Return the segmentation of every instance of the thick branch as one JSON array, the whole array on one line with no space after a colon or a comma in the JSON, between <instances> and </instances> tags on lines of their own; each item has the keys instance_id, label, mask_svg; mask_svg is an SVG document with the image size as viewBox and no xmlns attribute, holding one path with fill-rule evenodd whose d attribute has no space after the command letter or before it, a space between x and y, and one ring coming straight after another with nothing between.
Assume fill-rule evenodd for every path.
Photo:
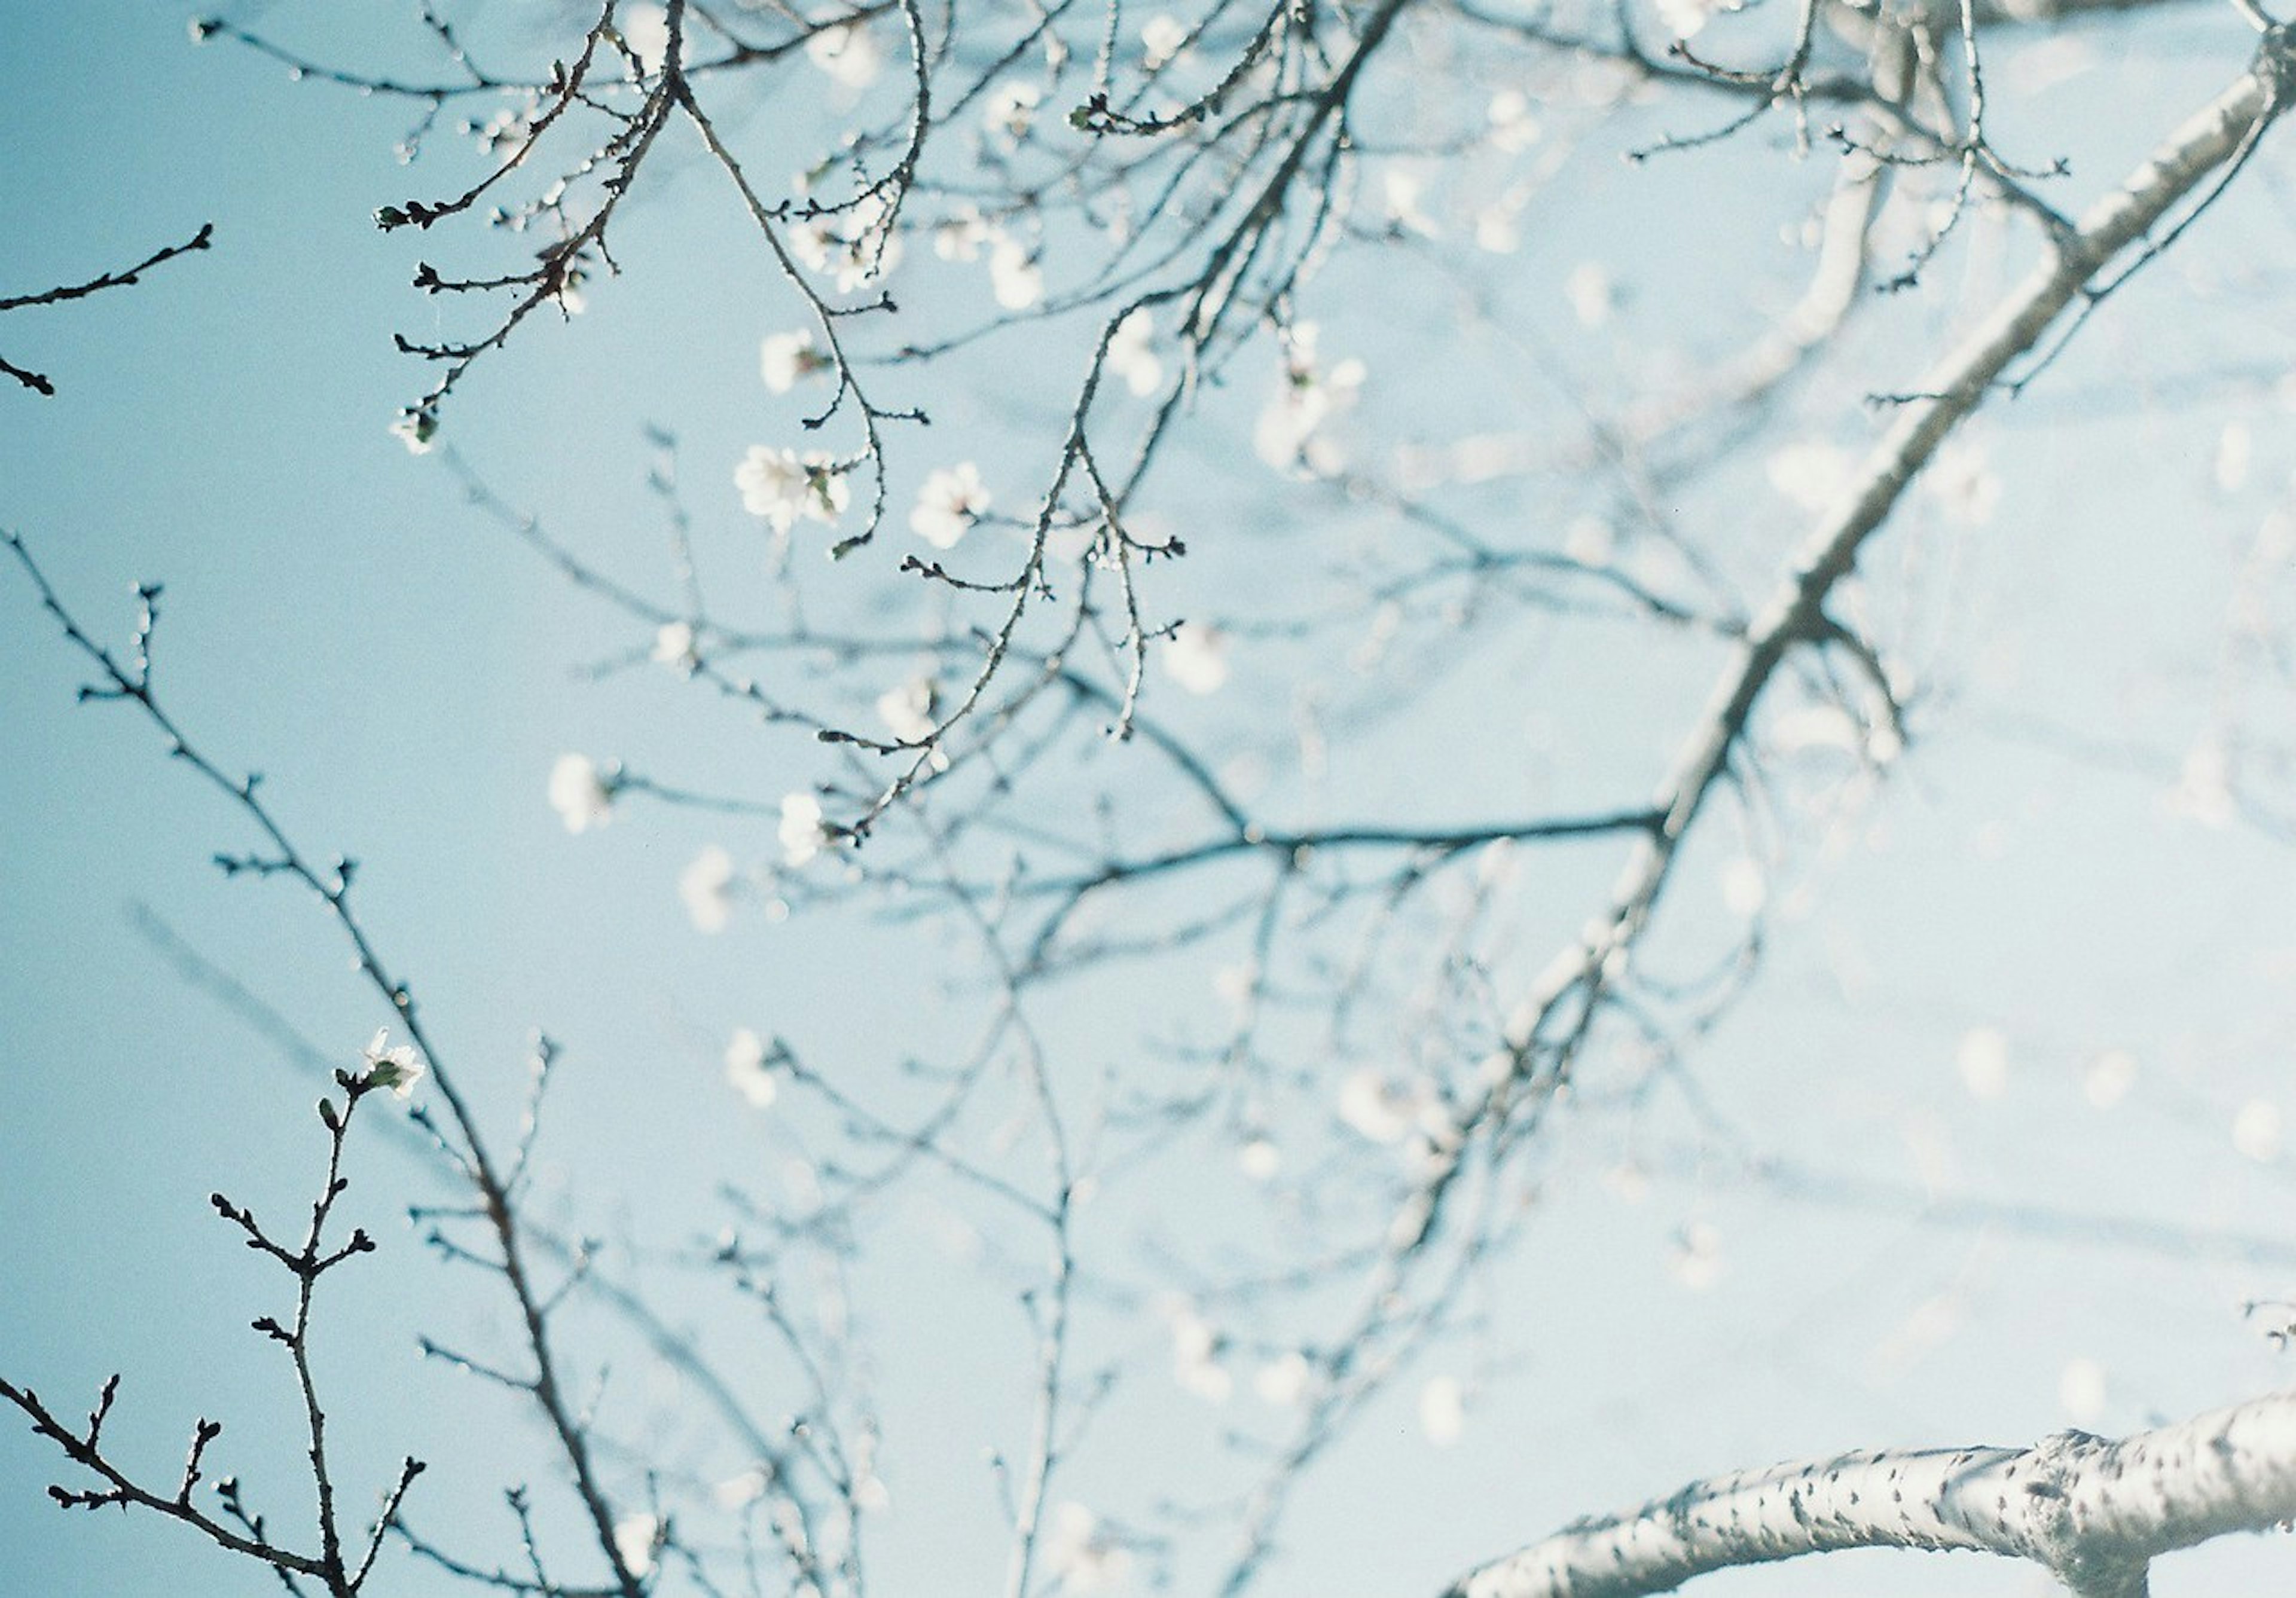
<instances>
[{"instance_id":1,"label":"thick branch","mask_svg":"<svg viewBox=\"0 0 2296 1598\"><path fill-rule=\"evenodd\" d=\"M1995 1447L1850 1454L1698 1481L1625 1514L1585 1521L1461 1578L1446 1598L1641 1598L1719 1569L1860 1546L1976 1551L2037 1561L2083 1598L2144 1598L2151 1559L2234 1532L2266 1530L2296 1514L2296 1392L2282 1393L2112 1443L2082 1431L2058 1433L2025 1450Z\"/></svg>"}]
</instances>

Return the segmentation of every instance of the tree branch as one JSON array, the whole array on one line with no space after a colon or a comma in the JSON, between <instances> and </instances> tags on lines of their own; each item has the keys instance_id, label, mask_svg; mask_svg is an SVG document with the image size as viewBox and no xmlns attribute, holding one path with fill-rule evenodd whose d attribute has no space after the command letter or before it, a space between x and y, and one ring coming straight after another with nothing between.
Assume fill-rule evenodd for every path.
<instances>
[{"instance_id":1,"label":"tree branch","mask_svg":"<svg viewBox=\"0 0 2296 1598\"><path fill-rule=\"evenodd\" d=\"M1721 1569L1865 1546L1976 1551L2038 1561L2081 1598L2145 1598L2150 1560L2232 1532L2267 1530L2296 1514L2296 1392L2283 1392L2112 1443L2079 1430L2057 1433L2028 1448L1982 1447L1855 1453L1708 1479L1621 1515L1578 1522L1546 1540L1467 1575L1446 1592L1448 1598L1641 1598Z\"/></svg>"}]
</instances>

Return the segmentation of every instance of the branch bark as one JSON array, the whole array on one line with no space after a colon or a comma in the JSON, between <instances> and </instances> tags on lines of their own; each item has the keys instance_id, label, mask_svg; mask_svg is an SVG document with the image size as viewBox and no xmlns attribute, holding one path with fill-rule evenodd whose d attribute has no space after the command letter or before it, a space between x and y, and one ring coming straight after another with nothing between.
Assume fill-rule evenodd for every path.
<instances>
[{"instance_id":1,"label":"branch bark","mask_svg":"<svg viewBox=\"0 0 2296 1598\"><path fill-rule=\"evenodd\" d=\"M2036 1561L2081 1598L2145 1598L2150 1560L2234 1532L2269 1530L2296 1516L2296 1391L2290 1390L2113 1442L2078 1430L2055 1434L2028 1448L1986 1447L1855 1453L1707 1479L1623 1514L1582 1521L1458 1580L1445 1598L1642 1598L1718 1569L1854 1547L1978 1551Z\"/></svg>"}]
</instances>

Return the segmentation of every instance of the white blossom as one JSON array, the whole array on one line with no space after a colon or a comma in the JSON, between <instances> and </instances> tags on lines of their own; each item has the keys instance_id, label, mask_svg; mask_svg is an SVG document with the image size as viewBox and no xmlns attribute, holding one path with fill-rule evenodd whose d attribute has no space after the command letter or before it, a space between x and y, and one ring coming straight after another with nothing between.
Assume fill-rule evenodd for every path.
<instances>
[{"instance_id":1,"label":"white blossom","mask_svg":"<svg viewBox=\"0 0 2296 1598\"><path fill-rule=\"evenodd\" d=\"M695 638L693 626L682 620L663 624L658 630L650 657L655 662L689 669L695 664Z\"/></svg>"},{"instance_id":2,"label":"white blossom","mask_svg":"<svg viewBox=\"0 0 2296 1598\"><path fill-rule=\"evenodd\" d=\"M658 72L665 62L670 39L667 11L660 4L647 3L631 6L624 12L620 25L621 38L645 73Z\"/></svg>"},{"instance_id":3,"label":"white blossom","mask_svg":"<svg viewBox=\"0 0 2296 1598\"><path fill-rule=\"evenodd\" d=\"M365 1080L373 1087L390 1089L401 1102L409 1098L420 1079L426 1074L427 1067L412 1044L390 1046L388 1028L380 1028L362 1053Z\"/></svg>"},{"instance_id":4,"label":"white blossom","mask_svg":"<svg viewBox=\"0 0 2296 1598\"><path fill-rule=\"evenodd\" d=\"M1341 1085L1338 1110L1343 1122L1369 1142L1390 1145L1398 1143L1420 1123L1432 1102L1423 1086L1410 1090L1398 1086L1373 1067L1364 1066L1350 1073Z\"/></svg>"},{"instance_id":5,"label":"white blossom","mask_svg":"<svg viewBox=\"0 0 2296 1598\"><path fill-rule=\"evenodd\" d=\"M1218 1360L1223 1344L1215 1328L1191 1308L1182 1307L1172 1315L1175 1380L1185 1390L1215 1405L1226 1401L1233 1389L1233 1377Z\"/></svg>"},{"instance_id":6,"label":"white blossom","mask_svg":"<svg viewBox=\"0 0 2296 1598\"><path fill-rule=\"evenodd\" d=\"M828 368L832 363L817 344L810 329L767 336L761 342L760 365L762 379L768 390L776 393L787 393L800 381Z\"/></svg>"},{"instance_id":7,"label":"white blossom","mask_svg":"<svg viewBox=\"0 0 2296 1598\"><path fill-rule=\"evenodd\" d=\"M800 458L795 451L753 445L734 474L745 510L767 520L777 532L786 533L800 516L832 525L849 504L849 485L835 461L824 452L809 452Z\"/></svg>"},{"instance_id":8,"label":"white blossom","mask_svg":"<svg viewBox=\"0 0 2296 1598\"><path fill-rule=\"evenodd\" d=\"M818 799L810 793L800 791L787 794L781 802L778 839L783 849L784 864L791 867L802 867L816 856L830 840L824 825L824 813Z\"/></svg>"},{"instance_id":9,"label":"white blossom","mask_svg":"<svg viewBox=\"0 0 2296 1598\"><path fill-rule=\"evenodd\" d=\"M990 135L1007 150L1013 149L1027 136L1032 126L1035 111L1041 101L1042 92L1035 84L1013 79L999 85L984 97L984 119Z\"/></svg>"},{"instance_id":10,"label":"white blossom","mask_svg":"<svg viewBox=\"0 0 2296 1598\"><path fill-rule=\"evenodd\" d=\"M734 863L727 850L713 844L701 850L679 876L677 887L680 899L697 930L708 935L722 931L731 920L732 888L735 879Z\"/></svg>"},{"instance_id":11,"label":"white blossom","mask_svg":"<svg viewBox=\"0 0 2296 1598\"><path fill-rule=\"evenodd\" d=\"M1352 406L1367 373L1363 362L1350 356L1324 370L1316 357L1317 327L1302 322L1291 327L1286 337L1284 366L1278 391L1259 417L1254 439L1256 452L1266 463L1283 470L1332 471L1341 463L1340 453L1319 432L1332 417Z\"/></svg>"},{"instance_id":12,"label":"white blossom","mask_svg":"<svg viewBox=\"0 0 2296 1598\"><path fill-rule=\"evenodd\" d=\"M1493 145L1505 152L1516 153L1537 143L1542 135L1541 127L1532 115L1529 96L1515 89L1504 89L1494 94L1486 111Z\"/></svg>"},{"instance_id":13,"label":"white blossom","mask_svg":"<svg viewBox=\"0 0 2296 1598\"><path fill-rule=\"evenodd\" d=\"M1396 229L1430 238L1437 237L1439 230L1421 202L1425 184L1423 173L1413 167L1389 165L1382 174L1382 197L1387 218Z\"/></svg>"},{"instance_id":14,"label":"white blossom","mask_svg":"<svg viewBox=\"0 0 2296 1598\"><path fill-rule=\"evenodd\" d=\"M1176 58L1186 45L1190 29L1179 19L1168 13L1160 13L1143 27L1140 37L1144 49L1143 66L1149 71L1154 71Z\"/></svg>"},{"instance_id":15,"label":"white blossom","mask_svg":"<svg viewBox=\"0 0 2296 1598\"><path fill-rule=\"evenodd\" d=\"M1724 0L1656 0L1660 20L1676 39L1685 41L1698 34L1716 14L1735 6L1724 4Z\"/></svg>"},{"instance_id":16,"label":"white blossom","mask_svg":"<svg viewBox=\"0 0 2296 1598\"><path fill-rule=\"evenodd\" d=\"M1043 270L1027 247L1013 237L998 235L990 253L989 273L992 293L997 304L1005 310L1021 311L1034 307L1045 299L1045 282Z\"/></svg>"},{"instance_id":17,"label":"white blossom","mask_svg":"<svg viewBox=\"0 0 2296 1598\"><path fill-rule=\"evenodd\" d=\"M1710 1222L1695 1219L1678 1231L1669 1260L1669 1269L1681 1284L1693 1292L1710 1289L1719 1278L1722 1267L1720 1231Z\"/></svg>"},{"instance_id":18,"label":"white blossom","mask_svg":"<svg viewBox=\"0 0 2296 1598\"><path fill-rule=\"evenodd\" d=\"M1615 307L1615 291L1609 272L1597 262L1586 261L1575 267L1564 283L1564 295L1577 320L1587 329L1600 328L1609 320Z\"/></svg>"},{"instance_id":19,"label":"white blossom","mask_svg":"<svg viewBox=\"0 0 2296 1598\"><path fill-rule=\"evenodd\" d=\"M1956 1047L1956 1064L1966 1089L1972 1097L1984 1102L2000 1099L2006 1091L2011 1061L2008 1040L1997 1028L1980 1026L1966 1031Z\"/></svg>"},{"instance_id":20,"label":"white blossom","mask_svg":"<svg viewBox=\"0 0 2296 1598\"><path fill-rule=\"evenodd\" d=\"M2270 1163L2278 1157L2282 1145L2283 1119L2278 1106L2270 1101L2259 1098L2244 1102L2234 1117L2231 1137L2236 1151L2257 1163Z\"/></svg>"},{"instance_id":21,"label":"white blossom","mask_svg":"<svg viewBox=\"0 0 2296 1598\"><path fill-rule=\"evenodd\" d=\"M919 674L885 692L874 701L878 717L897 739L906 743L921 743L933 735L937 725L933 714L938 691L934 679Z\"/></svg>"},{"instance_id":22,"label":"white blossom","mask_svg":"<svg viewBox=\"0 0 2296 1598\"><path fill-rule=\"evenodd\" d=\"M1277 1145L1264 1135L1249 1139L1238 1151L1239 1167L1246 1177L1256 1183L1265 1183L1273 1179L1282 1167L1282 1154Z\"/></svg>"},{"instance_id":23,"label":"white blossom","mask_svg":"<svg viewBox=\"0 0 2296 1598\"><path fill-rule=\"evenodd\" d=\"M2164 797L2169 813L2212 829L2222 830L2239 819L2239 807L2233 787L2234 774L2230 754L2223 742L2210 735L2199 740L2186 753L2177 786Z\"/></svg>"},{"instance_id":24,"label":"white blossom","mask_svg":"<svg viewBox=\"0 0 2296 1598\"><path fill-rule=\"evenodd\" d=\"M1835 445L1819 440L1801 440L1774 451L1765 463L1766 474L1772 487L1793 504L1811 512L1824 512L1848 489L1855 475L1855 462L1847 451Z\"/></svg>"},{"instance_id":25,"label":"white blossom","mask_svg":"<svg viewBox=\"0 0 2296 1598\"><path fill-rule=\"evenodd\" d=\"M389 430L390 433L401 440L410 454L419 455L428 454L434 448L438 425L435 414L425 409L410 408L403 411Z\"/></svg>"},{"instance_id":26,"label":"white blossom","mask_svg":"<svg viewBox=\"0 0 2296 1598\"><path fill-rule=\"evenodd\" d=\"M1117 325L1110 336L1105 360L1107 372L1123 381L1133 396L1144 397L1155 392L1163 381L1163 367L1153 344L1153 319L1145 307L1133 309Z\"/></svg>"},{"instance_id":27,"label":"white blossom","mask_svg":"<svg viewBox=\"0 0 2296 1598\"><path fill-rule=\"evenodd\" d=\"M654 1567L660 1527L659 1520L651 1513L633 1513L617 1521L613 1528L614 1545L620 1561L633 1577L642 1578L650 1574Z\"/></svg>"},{"instance_id":28,"label":"white blossom","mask_svg":"<svg viewBox=\"0 0 2296 1598\"><path fill-rule=\"evenodd\" d=\"M768 1049L763 1038L750 1028L736 1028L724 1053L725 1080L753 1108L765 1110L775 1102L779 1090L778 1080L768 1063Z\"/></svg>"},{"instance_id":29,"label":"white blossom","mask_svg":"<svg viewBox=\"0 0 2296 1598\"><path fill-rule=\"evenodd\" d=\"M1043 1558L1063 1594L1086 1594L1107 1591L1123 1584L1129 1573L1129 1553L1103 1533L1095 1514L1080 1504L1066 1501L1054 1510L1043 1540Z\"/></svg>"},{"instance_id":30,"label":"white blossom","mask_svg":"<svg viewBox=\"0 0 2296 1598\"><path fill-rule=\"evenodd\" d=\"M864 24L857 23L823 29L807 40L808 59L841 88L857 91L868 87L876 78L882 68L882 53L874 37Z\"/></svg>"},{"instance_id":31,"label":"white blossom","mask_svg":"<svg viewBox=\"0 0 2296 1598\"><path fill-rule=\"evenodd\" d=\"M1274 1360L1262 1364L1253 1377L1254 1391L1263 1402L1281 1408L1295 1405L1306 1397L1312 1381L1312 1368L1303 1353L1293 1349Z\"/></svg>"},{"instance_id":32,"label":"white blossom","mask_svg":"<svg viewBox=\"0 0 2296 1598\"><path fill-rule=\"evenodd\" d=\"M1439 1375L1428 1381L1423 1387L1418 1400L1418 1417L1423 1433L1430 1442L1442 1447L1456 1442L1464 1430L1465 1417L1464 1390L1457 1378L1447 1375Z\"/></svg>"},{"instance_id":33,"label":"white blossom","mask_svg":"<svg viewBox=\"0 0 2296 1598\"><path fill-rule=\"evenodd\" d=\"M910 517L911 529L937 549L952 549L989 506L992 499L973 462L964 462L950 469L936 470L930 473Z\"/></svg>"},{"instance_id":34,"label":"white blossom","mask_svg":"<svg viewBox=\"0 0 2296 1598\"><path fill-rule=\"evenodd\" d=\"M2083 1080L2084 1099L2095 1110L2110 1110L2120 1102L2135 1085L2139 1069L2136 1057L2126 1051L2115 1049L2101 1053L2091 1064Z\"/></svg>"},{"instance_id":35,"label":"white blossom","mask_svg":"<svg viewBox=\"0 0 2296 1598\"><path fill-rule=\"evenodd\" d=\"M1160 659L1163 669L1184 691L1199 695L1210 695L1224 686L1230 674L1227 635L1217 627L1185 623L1162 643Z\"/></svg>"},{"instance_id":36,"label":"white blossom","mask_svg":"<svg viewBox=\"0 0 2296 1598\"><path fill-rule=\"evenodd\" d=\"M578 834L594 826L603 826L611 819L613 788L603 777L596 763L584 754L570 753L561 756L553 767L548 784L549 804L558 812L569 833Z\"/></svg>"},{"instance_id":37,"label":"white blossom","mask_svg":"<svg viewBox=\"0 0 2296 1598\"><path fill-rule=\"evenodd\" d=\"M970 262L978 259L981 248L998 236L997 232L982 216L977 207L964 203L932 228L934 251L941 259Z\"/></svg>"}]
</instances>

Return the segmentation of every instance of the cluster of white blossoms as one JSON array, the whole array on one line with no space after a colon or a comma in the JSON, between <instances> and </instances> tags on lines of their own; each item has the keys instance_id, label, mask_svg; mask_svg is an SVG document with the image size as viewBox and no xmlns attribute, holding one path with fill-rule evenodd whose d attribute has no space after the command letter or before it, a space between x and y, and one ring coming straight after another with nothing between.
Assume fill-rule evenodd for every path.
<instances>
[{"instance_id":1,"label":"cluster of white blossoms","mask_svg":"<svg viewBox=\"0 0 2296 1598\"><path fill-rule=\"evenodd\" d=\"M364 1065L363 1078L370 1087L389 1089L401 1102L410 1098L415 1086L426 1073L427 1066L412 1045L390 1045L388 1028L380 1028L362 1053Z\"/></svg>"},{"instance_id":2,"label":"cluster of white blossoms","mask_svg":"<svg viewBox=\"0 0 2296 1598\"><path fill-rule=\"evenodd\" d=\"M611 819L614 787L595 762L583 754L567 753L554 762L548 783L548 799L570 833L578 834L593 827L603 826Z\"/></svg>"},{"instance_id":3,"label":"cluster of white blossoms","mask_svg":"<svg viewBox=\"0 0 2296 1598\"><path fill-rule=\"evenodd\" d=\"M989 508L993 500L975 463L968 461L951 468L931 471L909 519L911 529L937 549L951 550Z\"/></svg>"},{"instance_id":4,"label":"cluster of white blossoms","mask_svg":"<svg viewBox=\"0 0 2296 1598\"><path fill-rule=\"evenodd\" d=\"M1259 418L1254 435L1255 450L1262 461L1276 469L1315 475L1336 471L1344 463L1344 456L1324 431L1329 422L1354 406L1367 373L1363 361L1350 356L1324 370L1317 356L1318 329L1315 324L1302 322L1285 329L1283 368L1276 393Z\"/></svg>"},{"instance_id":5,"label":"cluster of white blossoms","mask_svg":"<svg viewBox=\"0 0 2296 1598\"><path fill-rule=\"evenodd\" d=\"M869 191L842 209L808 218L790 227L785 235L791 254L810 270L831 278L838 293L850 293L892 272L898 264L903 242L894 225L891 201L879 193Z\"/></svg>"},{"instance_id":6,"label":"cluster of white blossoms","mask_svg":"<svg viewBox=\"0 0 2296 1598\"><path fill-rule=\"evenodd\" d=\"M812 451L801 456L794 450L750 446L734 475L745 510L766 520L777 533L787 534L800 517L833 526L849 504L850 489L844 470L826 452Z\"/></svg>"}]
</instances>

